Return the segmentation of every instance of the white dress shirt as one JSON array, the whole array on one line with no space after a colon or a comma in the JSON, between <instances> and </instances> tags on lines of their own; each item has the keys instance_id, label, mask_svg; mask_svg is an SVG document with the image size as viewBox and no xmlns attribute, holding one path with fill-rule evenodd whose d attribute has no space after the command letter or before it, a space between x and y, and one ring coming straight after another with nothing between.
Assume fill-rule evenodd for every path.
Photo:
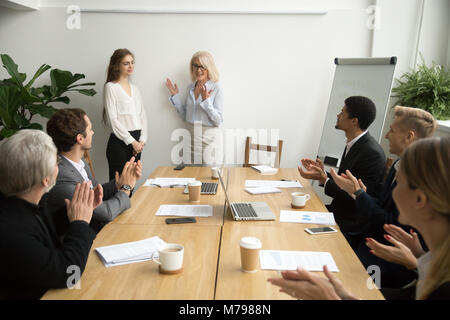
<instances>
[{"instance_id":1,"label":"white dress shirt","mask_svg":"<svg viewBox=\"0 0 450 320\"><path fill-rule=\"evenodd\" d=\"M90 181L90 180L87 173L85 169L85 164L83 160L79 160L81 161L78 163L75 162L68 158L64 156L63 157L71 163L77 170L81 175L86 182ZM92 184L91 187L92 189Z\"/></svg>"},{"instance_id":2,"label":"white dress shirt","mask_svg":"<svg viewBox=\"0 0 450 320\"><path fill-rule=\"evenodd\" d=\"M145 110L140 92L137 87L130 83L131 91L131 96L128 95L119 83L109 82L105 84L104 91L104 103L109 126L115 135L127 145L136 140L131 135L128 131L141 130L141 135L139 141L146 142L147 140L147 120Z\"/></svg>"},{"instance_id":3,"label":"white dress shirt","mask_svg":"<svg viewBox=\"0 0 450 320\"><path fill-rule=\"evenodd\" d=\"M353 139L351 141L347 142L346 146L346 150L345 155L346 156L353 145L364 135L369 131L368 130L364 131L364 132Z\"/></svg>"},{"instance_id":4,"label":"white dress shirt","mask_svg":"<svg viewBox=\"0 0 450 320\"><path fill-rule=\"evenodd\" d=\"M174 105L181 117L187 122L192 124L200 122L205 126L210 126L219 127L223 120L223 90L220 84L209 79L205 84L207 91L213 90L208 98L204 100L200 94L196 100L195 97L194 91L195 87L195 82L189 85L186 99L184 105L181 101L180 94L178 93L169 98L170 102Z\"/></svg>"}]
</instances>

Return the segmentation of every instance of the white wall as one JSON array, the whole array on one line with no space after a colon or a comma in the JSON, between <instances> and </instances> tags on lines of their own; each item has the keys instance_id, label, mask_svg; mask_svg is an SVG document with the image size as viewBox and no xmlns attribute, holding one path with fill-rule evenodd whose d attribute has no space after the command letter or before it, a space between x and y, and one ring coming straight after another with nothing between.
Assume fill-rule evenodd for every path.
<instances>
[{"instance_id":1,"label":"white wall","mask_svg":"<svg viewBox=\"0 0 450 320\"><path fill-rule=\"evenodd\" d=\"M410 66L416 31L418 1L407 0L408 4L405 11L405 1L376 1L383 8L381 30L371 31L366 26L368 15L365 10L373 1L348 0L342 1L233 1L229 2L209 1L127 1L128 8L187 8L232 9L238 7L244 9L258 8L267 9L328 9L327 15L159 14L81 13L81 30L67 30L65 7L72 1L48 1L41 1L40 11L22 12L0 8L0 52L10 54L22 70L30 76L43 63L62 69L85 74L86 80L96 82L97 96L71 95L71 107L80 107L86 110L93 123L95 132L92 153L95 172L99 181L107 180L106 144L109 135L101 123L103 85L109 58L115 48L126 47L136 54L136 69L133 81L141 90L149 119L150 137L144 155L144 176L148 176L157 165L171 165L170 152L175 143L169 140L174 129L186 126L169 104L164 81L167 76L177 82L181 89L189 84L188 63L192 54L199 49L210 51L216 59L225 93L225 128L279 129L281 139L285 140L281 166L296 167L300 157L315 157L320 139L334 72L333 57L369 57L373 51L373 56L399 56L396 77ZM78 1L82 7L105 7L106 3L120 8L122 1ZM44 73L40 83L49 81L49 75ZM0 78L6 77L6 71L1 69ZM239 148L243 157L243 139ZM45 6L61 6L53 9Z\"/></svg>"}]
</instances>

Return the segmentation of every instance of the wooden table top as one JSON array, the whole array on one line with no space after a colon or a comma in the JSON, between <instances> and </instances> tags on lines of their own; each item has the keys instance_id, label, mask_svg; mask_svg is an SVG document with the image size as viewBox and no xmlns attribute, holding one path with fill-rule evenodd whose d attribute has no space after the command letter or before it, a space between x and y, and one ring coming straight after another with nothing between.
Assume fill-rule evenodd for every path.
<instances>
[{"instance_id":1,"label":"wooden table top","mask_svg":"<svg viewBox=\"0 0 450 320\"><path fill-rule=\"evenodd\" d=\"M146 187L142 186L134 193L131 199L131 208L127 210L115 219L112 223L123 224L165 224L165 219L170 216L156 216L155 214L161 205L166 204L188 205L197 204L207 204L213 206L213 217L200 218L196 218L198 225L212 225L219 226L223 225L223 216L225 199L223 190L218 180L211 179L211 172L210 168L204 167L186 167L182 170L178 171L173 170L174 167L157 167L149 178L153 179L159 177L195 178L200 181L205 182L215 182L219 184L216 195L200 195L200 203L194 203L189 201L189 195L184 193L184 187L162 188L155 186Z\"/></svg>"},{"instance_id":2,"label":"wooden table top","mask_svg":"<svg viewBox=\"0 0 450 320\"><path fill-rule=\"evenodd\" d=\"M214 299L215 284L221 228L217 226L193 225L130 225L108 224L99 234L91 249L85 271L81 278L80 289L56 289L50 290L41 298L46 300L59 299L83 300L112 299L163 299L176 300L180 299L207 300ZM148 261L106 268L103 264L94 249L99 247L127 242L142 240L154 236L158 236L167 243L178 243L184 246L183 270L180 274L172 275L159 274L158 264Z\"/></svg>"},{"instance_id":3,"label":"wooden table top","mask_svg":"<svg viewBox=\"0 0 450 320\"><path fill-rule=\"evenodd\" d=\"M244 236L254 236L262 240L263 250L324 251L331 253L340 271L336 275L353 294L364 299L384 299L378 289L370 290L366 284L369 276L340 231L336 233L311 236L304 231L304 227L314 227L315 225L279 222L280 210L296 210L291 208L291 193L297 191L309 193L311 197L306 206L298 211L328 211L316 194L308 181L301 178L297 169L281 169L274 175L262 175L250 168L228 168L230 175L224 174L225 184L228 177L228 195L231 202L253 201L265 201L271 208L277 217L277 221L234 221L229 210L225 210L225 195L218 180L212 180L209 167L187 167L181 171L174 171L172 167L158 167L150 177L193 177L201 181L213 181L219 183L218 193L214 196L202 195L200 204L211 204L214 209L214 216L207 218L197 218L197 224L187 224L165 225L165 217L154 216L160 204L190 204L187 194L183 194L183 188L140 187L131 199L132 207L102 229L95 240L89 256L87 265L81 279L81 290L70 289L49 290L42 299L200 299L204 300L217 299L292 299L287 295L278 292L278 288L267 282L268 278L279 276L276 271L260 270L254 274L243 273L240 269L240 259L239 240ZM185 245L184 270L180 275L161 275L158 271L158 265L151 261L106 268L93 250L97 247L145 239L156 235L168 243L179 243ZM281 193L261 195L252 195L244 191L245 180L266 180L299 180L303 188L281 189Z\"/></svg>"}]
</instances>

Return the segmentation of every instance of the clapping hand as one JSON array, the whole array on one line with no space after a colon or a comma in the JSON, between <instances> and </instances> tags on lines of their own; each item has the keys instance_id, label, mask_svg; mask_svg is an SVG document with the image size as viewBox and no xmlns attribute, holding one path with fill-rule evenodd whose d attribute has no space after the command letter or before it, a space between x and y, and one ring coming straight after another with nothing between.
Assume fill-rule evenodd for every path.
<instances>
[{"instance_id":1,"label":"clapping hand","mask_svg":"<svg viewBox=\"0 0 450 320\"><path fill-rule=\"evenodd\" d=\"M173 85L171 81L167 78L166 81L166 86L169 90L172 96L177 94L179 92L178 88L176 84Z\"/></svg>"},{"instance_id":2,"label":"clapping hand","mask_svg":"<svg viewBox=\"0 0 450 320\"><path fill-rule=\"evenodd\" d=\"M378 257L383 259L389 262L400 264L411 270L417 268L417 259L409 248L405 245L391 236L385 234L384 238L395 246L384 245L371 238L366 238L366 245L371 249L370 252Z\"/></svg>"},{"instance_id":3,"label":"clapping hand","mask_svg":"<svg viewBox=\"0 0 450 320\"><path fill-rule=\"evenodd\" d=\"M90 189L90 183L86 182L80 183L82 184L77 184L73 195L71 200L65 199L67 214L69 222L72 222L80 220L85 222L90 223L92 217L94 200L94 190Z\"/></svg>"},{"instance_id":4,"label":"clapping hand","mask_svg":"<svg viewBox=\"0 0 450 320\"><path fill-rule=\"evenodd\" d=\"M331 168L330 173L333 178L333 180L339 187L341 189L348 193L353 199L355 199L354 192L360 189L367 190L366 186L363 183L361 179L358 179L352 175L352 173L348 170L347 169L345 174L338 175L333 168Z\"/></svg>"},{"instance_id":5,"label":"clapping hand","mask_svg":"<svg viewBox=\"0 0 450 320\"><path fill-rule=\"evenodd\" d=\"M294 271L286 271L282 272L282 278L272 278L267 280L272 284L281 287L280 292L283 292L297 299L313 299L328 300L351 299L355 299L343 286L341 282L328 270L327 266L324 266L323 270L327 278L316 275L300 268Z\"/></svg>"},{"instance_id":6,"label":"clapping hand","mask_svg":"<svg viewBox=\"0 0 450 320\"><path fill-rule=\"evenodd\" d=\"M418 234L412 229L410 229L410 233L405 232L402 228L395 225L389 224L385 224L383 227L385 231L391 235L395 239L407 246L417 259L425 253L418 238Z\"/></svg>"},{"instance_id":7,"label":"clapping hand","mask_svg":"<svg viewBox=\"0 0 450 320\"><path fill-rule=\"evenodd\" d=\"M99 184L93 189L94 191L94 196L93 209L97 208L102 202L103 200L103 188L101 184Z\"/></svg>"},{"instance_id":8,"label":"clapping hand","mask_svg":"<svg viewBox=\"0 0 450 320\"><path fill-rule=\"evenodd\" d=\"M208 91L205 85L202 85L200 88L200 93L202 97L202 99L203 101L209 98L210 95L213 90L214 89L212 89Z\"/></svg>"},{"instance_id":9,"label":"clapping hand","mask_svg":"<svg viewBox=\"0 0 450 320\"><path fill-rule=\"evenodd\" d=\"M303 169L300 165L298 168L300 174L303 178L307 179L311 179L320 181L321 184L325 183L327 176L324 170L324 166L321 160L319 158L315 161L312 160L307 158L301 159L301 161L302 166L306 169Z\"/></svg>"}]
</instances>

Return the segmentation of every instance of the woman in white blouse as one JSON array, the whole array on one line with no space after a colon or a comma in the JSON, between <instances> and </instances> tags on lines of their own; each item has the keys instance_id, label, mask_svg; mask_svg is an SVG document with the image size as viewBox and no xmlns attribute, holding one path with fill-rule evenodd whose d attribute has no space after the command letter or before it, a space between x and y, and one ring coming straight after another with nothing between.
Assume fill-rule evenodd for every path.
<instances>
[{"instance_id":1,"label":"woman in white blouse","mask_svg":"<svg viewBox=\"0 0 450 320\"><path fill-rule=\"evenodd\" d=\"M205 51L198 51L192 57L190 63L190 72L192 83L188 86L185 100L182 102L177 85L172 83L168 78L166 81L166 86L171 94L170 101L174 106L182 119L188 123L194 145L194 152L191 157L191 163L200 164L214 164L221 163L222 148L220 131L218 128L223 121L223 90L219 82L219 74L215 65L214 60L211 54ZM199 127L198 134L194 134L194 127ZM205 154L205 150L214 152Z\"/></svg>"},{"instance_id":2,"label":"woman in white blouse","mask_svg":"<svg viewBox=\"0 0 450 320\"><path fill-rule=\"evenodd\" d=\"M110 180L114 179L116 171L120 173L125 163L134 155L136 161L140 160L143 149L147 140L147 120L145 110L140 92L136 86L130 83L129 79L134 70L134 55L127 49L116 49L111 57L107 73L107 80L104 87L104 101L103 120L111 128L112 132L109 138L106 152L109 166L109 176Z\"/></svg>"}]
</instances>

